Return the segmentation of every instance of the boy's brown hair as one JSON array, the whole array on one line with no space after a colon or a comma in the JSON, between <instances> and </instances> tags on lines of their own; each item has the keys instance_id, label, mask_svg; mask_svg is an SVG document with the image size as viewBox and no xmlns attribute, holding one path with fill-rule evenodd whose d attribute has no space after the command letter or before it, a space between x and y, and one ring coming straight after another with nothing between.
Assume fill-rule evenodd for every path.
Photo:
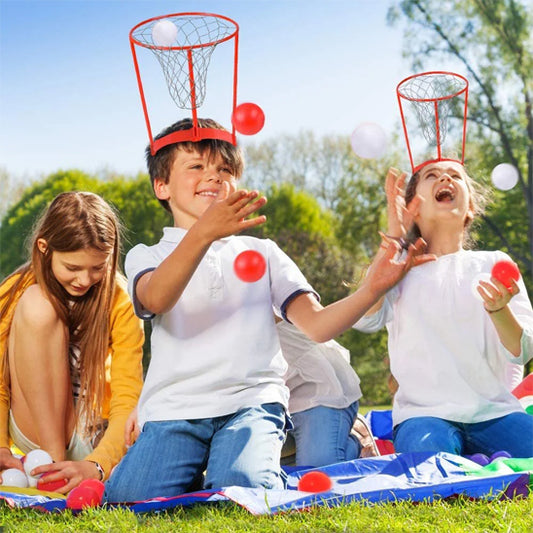
<instances>
[{"instance_id":1,"label":"boy's brown hair","mask_svg":"<svg viewBox=\"0 0 533 533\"><path fill-rule=\"evenodd\" d=\"M241 177L244 169L244 157L240 148L224 140L212 139L206 139L196 142L190 141L178 142L165 146L152 155L148 145L145 152L148 170L153 189L155 178L161 179L164 183L168 183L169 177L176 154L179 149L189 152L196 151L202 155L207 152L210 159L220 154L225 163L231 168L233 174L237 179ZM187 118L179 121L166 128L157 135L154 140L162 138L175 132L194 128L192 118ZM198 126L202 128L211 128L226 131L225 128L212 119L197 118ZM171 212L168 201L157 199L167 211Z\"/></svg>"}]
</instances>

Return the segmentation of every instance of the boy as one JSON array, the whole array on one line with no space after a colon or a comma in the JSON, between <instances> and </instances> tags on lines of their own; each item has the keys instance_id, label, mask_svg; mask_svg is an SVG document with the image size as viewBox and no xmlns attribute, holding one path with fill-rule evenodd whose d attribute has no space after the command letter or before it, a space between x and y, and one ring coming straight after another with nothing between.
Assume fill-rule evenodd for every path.
<instances>
[{"instance_id":1,"label":"boy","mask_svg":"<svg viewBox=\"0 0 533 533\"><path fill-rule=\"evenodd\" d=\"M143 431L107 483L106 501L131 501L163 496L174 496L197 487L205 470L205 489L234 485L252 487L281 488L280 455L285 433L288 392L283 379L287 366L280 349L272 308L318 343L329 340L354 324L378 298L413 266L430 259L421 254L421 242L411 248L404 262L393 261L398 244L390 245L384 258L374 265L358 292L325 308L320 305L317 295L296 266L271 240L235 235L245 229L265 223L265 216L247 219L267 202L257 191L237 190L236 183L243 170L243 158L239 148L225 141L209 139L196 142L179 142L164 147L153 156L147 151L148 166L154 192L160 203L173 215L174 227L165 229L162 240L154 246L137 245L128 253L125 266L136 311L143 319L153 319L152 357L139 403L139 423ZM262 254L268 264L266 274L256 283L243 283L233 273L233 262L238 253L251 248ZM191 119L184 119L163 131L157 138L192 127ZM209 119L198 119L200 128L224 129Z\"/></svg>"}]
</instances>

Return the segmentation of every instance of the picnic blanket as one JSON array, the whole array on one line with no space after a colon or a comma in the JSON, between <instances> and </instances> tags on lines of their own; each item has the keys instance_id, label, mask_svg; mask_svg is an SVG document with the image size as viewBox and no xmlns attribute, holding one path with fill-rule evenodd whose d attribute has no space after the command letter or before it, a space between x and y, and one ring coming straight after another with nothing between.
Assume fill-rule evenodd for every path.
<instances>
[{"instance_id":1,"label":"picnic blanket","mask_svg":"<svg viewBox=\"0 0 533 533\"><path fill-rule=\"evenodd\" d=\"M234 486L185 494L169 498L156 498L144 501L109 505L109 507L126 507L138 513L216 502L234 502L254 514L273 514L324 505L332 507L355 501L363 501L372 503L407 500L415 502L436 500L458 495L464 495L471 498L511 498L530 494L533 474L533 459L511 459L503 458L483 467L468 459L448 453L404 453L348 461L316 469L300 469L296 467L287 472L287 488L283 490L272 490ZM0 486L0 498L13 507L25 507L54 512L66 510L66 498L59 495L40 494L34 489L11 489ZM332 482L331 491L316 493L298 491L298 482L304 474L310 470L323 472L329 476Z\"/></svg>"}]
</instances>

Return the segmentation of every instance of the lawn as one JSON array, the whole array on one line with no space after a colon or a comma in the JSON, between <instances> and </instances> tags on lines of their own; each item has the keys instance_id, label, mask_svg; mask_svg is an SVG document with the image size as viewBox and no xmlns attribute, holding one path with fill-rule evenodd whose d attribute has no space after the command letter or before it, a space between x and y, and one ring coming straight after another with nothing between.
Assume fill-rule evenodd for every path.
<instances>
[{"instance_id":1,"label":"lawn","mask_svg":"<svg viewBox=\"0 0 533 533\"><path fill-rule=\"evenodd\" d=\"M139 531L163 533L172 531L189 532L214 531L218 533L251 531L255 533L268 532L353 532L378 533L393 532L470 533L492 532L533 533L533 494L526 499L495 501L473 501L462 497L444 501L414 504L409 502L375 505L356 503L328 509L316 508L310 511L289 513L273 516L253 516L245 510L232 504L211 504L159 513L135 514L126 510L87 510L76 516L69 511L56 514L44 514L38 511L8 509L4 504L0 509L0 524L2 532L124 532L133 533Z\"/></svg>"},{"instance_id":2,"label":"lawn","mask_svg":"<svg viewBox=\"0 0 533 533\"><path fill-rule=\"evenodd\" d=\"M0 504L0 532L120 532L134 533L140 531L163 533L172 531L189 532L215 532L219 533L252 531L256 533L267 532L345 532L384 533L388 532L475 533L533 533L533 493L526 499L492 501L476 500L460 497L444 501L417 503L405 502L382 504L351 503L343 506L330 508L315 508L309 511L293 512L271 516L255 516L237 505L229 503L208 504L157 513L136 514L124 509L91 509L74 516L69 510L61 513L46 514L35 510L9 508L4 504ZM369 410L390 409L389 405L359 409L363 415Z\"/></svg>"}]
</instances>

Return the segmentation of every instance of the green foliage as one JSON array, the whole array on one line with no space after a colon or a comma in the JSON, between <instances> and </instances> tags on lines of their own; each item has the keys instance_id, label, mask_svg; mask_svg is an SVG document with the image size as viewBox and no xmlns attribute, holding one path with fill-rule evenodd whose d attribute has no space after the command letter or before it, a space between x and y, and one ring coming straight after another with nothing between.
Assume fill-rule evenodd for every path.
<instances>
[{"instance_id":1,"label":"green foliage","mask_svg":"<svg viewBox=\"0 0 533 533\"><path fill-rule=\"evenodd\" d=\"M266 195L269 200L266 205L262 208L261 213L267 216L267 222L264 227L267 234L276 235L287 228L297 232L302 232L312 235L320 235L325 238L333 238L335 220L333 214L323 209L318 202L307 192L296 189L291 183L284 183L279 185L273 183L269 188Z\"/></svg>"},{"instance_id":2,"label":"green foliage","mask_svg":"<svg viewBox=\"0 0 533 533\"><path fill-rule=\"evenodd\" d=\"M261 213L267 215L267 223L248 232L259 237L272 239L295 261L309 281L321 296L323 302L329 303L347 295L350 290L342 281L351 281L353 277L353 261L351 256L339 246L335 238L335 219L332 213L322 208L318 202L307 192L299 191L291 184L271 184L267 192L268 201Z\"/></svg>"},{"instance_id":3,"label":"green foliage","mask_svg":"<svg viewBox=\"0 0 533 533\"><path fill-rule=\"evenodd\" d=\"M135 245L140 243L151 245L159 241L164 226L173 226L172 217L159 203L155 197L147 174L140 174L133 179L118 177L101 184L100 193L104 198L116 208L119 213L123 226L123 256Z\"/></svg>"}]
</instances>

